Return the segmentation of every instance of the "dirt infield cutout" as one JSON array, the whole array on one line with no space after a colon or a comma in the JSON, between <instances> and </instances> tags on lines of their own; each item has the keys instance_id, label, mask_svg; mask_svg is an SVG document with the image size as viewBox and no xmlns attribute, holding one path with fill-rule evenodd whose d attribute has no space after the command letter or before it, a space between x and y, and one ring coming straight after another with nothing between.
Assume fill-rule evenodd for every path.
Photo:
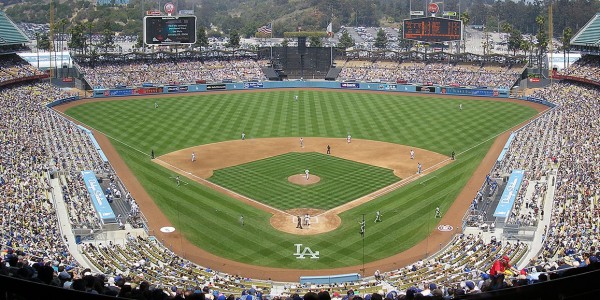
<instances>
[{"instance_id":1,"label":"dirt infield cutout","mask_svg":"<svg viewBox=\"0 0 600 300\"><path fill-rule=\"evenodd\" d=\"M269 138L237 140L201 145L176 151L158 157L153 161L190 179L273 214L270 222L273 227L284 232L302 235L317 234L332 231L342 224L338 214L372 200L398 187L436 170L450 162L449 157L432 151L386 142L358 139L354 139L348 144L346 138L303 137L303 147L300 147L299 137L290 138ZM331 149L331 155L350 160L393 170L394 174L402 180L380 190L329 210L316 212L315 208L299 208L292 211L282 211L229 190L210 182L206 179L212 176L214 170L230 167L291 152L326 152L328 144ZM308 214L317 221L312 223L309 228L297 229L296 225L295 216ZM315 184L318 177L310 174L308 182L303 174L289 176L288 181L298 184ZM423 166L422 174L416 174L418 162ZM415 154L414 159L409 158L412 149ZM192 162L192 153L195 153L196 160Z\"/></svg>"}]
</instances>

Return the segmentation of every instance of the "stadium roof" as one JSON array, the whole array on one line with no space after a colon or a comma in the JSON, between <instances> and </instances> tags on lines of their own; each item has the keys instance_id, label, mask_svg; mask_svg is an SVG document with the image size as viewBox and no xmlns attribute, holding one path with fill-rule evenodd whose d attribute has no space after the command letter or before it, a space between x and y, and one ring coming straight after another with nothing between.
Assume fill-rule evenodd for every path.
<instances>
[{"instance_id":1,"label":"stadium roof","mask_svg":"<svg viewBox=\"0 0 600 300\"><path fill-rule=\"evenodd\" d=\"M573 37L571 40L571 45L578 46L591 46L600 47L600 13L598 13L590 19Z\"/></svg>"},{"instance_id":2,"label":"stadium roof","mask_svg":"<svg viewBox=\"0 0 600 300\"><path fill-rule=\"evenodd\" d=\"M13 21L9 19L7 15L4 12L0 11L0 46L13 45L27 43L30 41L26 36L16 25Z\"/></svg>"}]
</instances>

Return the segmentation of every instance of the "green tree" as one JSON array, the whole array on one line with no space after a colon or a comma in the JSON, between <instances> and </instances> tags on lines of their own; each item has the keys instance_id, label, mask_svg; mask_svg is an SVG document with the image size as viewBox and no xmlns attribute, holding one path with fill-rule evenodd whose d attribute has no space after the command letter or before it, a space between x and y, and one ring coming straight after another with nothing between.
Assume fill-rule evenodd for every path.
<instances>
[{"instance_id":1,"label":"green tree","mask_svg":"<svg viewBox=\"0 0 600 300\"><path fill-rule=\"evenodd\" d=\"M541 72L542 64L542 56L546 53L549 41L549 38L545 28L546 20L545 16L541 15L538 15L535 20L538 27L538 31L536 35L537 41L536 48L537 46L537 61L538 67Z\"/></svg>"},{"instance_id":2,"label":"green tree","mask_svg":"<svg viewBox=\"0 0 600 300\"><path fill-rule=\"evenodd\" d=\"M518 29L512 29L509 34L508 42L507 47L508 45L508 51L513 51L513 55L516 55L516 51L521 50L521 45L523 41L523 37L521 33Z\"/></svg>"},{"instance_id":3,"label":"green tree","mask_svg":"<svg viewBox=\"0 0 600 300\"><path fill-rule=\"evenodd\" d=\"M85 47L86 39L84 33L85 27L81 24L77 24L73 26L72 26L69 31L71 38L69 42L68 43L68 47L72 49L79 50L79 53L83 53Z\"/></svg>"},{"instance_id":4,"label":"green tree","mask_svg":"<svg viewBox=\"0 0 600 300\"><path fill-rule=\"evenodd\" d=\"M337 46L346 49L352 47L355 45L355 41L353 39L345 29L339 39L339 42Z\"/></svg>"},{"instance_id":5,"label":"green tree","mask_svg":"<svg viewBox=\"0 0 600 300\"><path fill-rule=\"evenodd\" d=\"M282 47L288 47L289 43L288 39L286 38L284 38L281 44Z\"/></svg>"},{"instance_id":6,"label":"green tree","mask_svg":"<svg viewBox=\"0 0 600 300\"><path fill-rule=\"evenodd\" d=\"M37 49L42 50L49 50L50 45L49 38L48 34L44 33L40 34L36 34L37 40Z\"/></svg>"},{"instance_id":7,"label":"green tree","mask_svg":"<svg viewBox=\"0 0 600 300\"><path fill-rule=\"evenodd\" d=\"M197 32L196 41L195 45L199 47L207 47L209 46L209 42L208 37L206 32L206 28L204 26L200 26L197 28Z\"/></svg>"},{"instance_id":8,"label":"green tree","mask_svg":"<svg viewBox=\"0 0 600 300\"><path fill-rule=\"evenodd\" d=\"M377 34L374 45L377 48L381 49L385 49L387 46L388 39L383 28L380 28Z\"/></svg>"},{"instance_id":9,"label":"green tree","mask_svg":"<svg viewBox=\"0 0 600 300\"><path fill-rule=\"evenodd\" d=\"M114 47L114 32L112 28L112 24L109 22L105 22L103 25L102 36L101 41L99 46L103 49L105 53L109 51L107 50Z\"/></svg>"},{"instance_id":10,"label":"green tree","mask_svg":"<svg viewBox=\"0 0 600 300\"><path fill-rule=\"evenodd\" d=\"M235 48L239 48L240 46L240 38L239 34L236 30L232 30L230 33L229 37L229 41L227 45L227 47Z\"/></svg>"},{"instance_id":11,"label":"green tree","mask_svg":"<svg viewBox=\"0 0 600 300\"><path fill-rule=\"evenodd\" d=\"M566 68L568 65L567 61L568 61L571 48L571 40L573 36L573 31L570 27L566 27L563 31L563 33L561 41L562 45L561 48L563 52L564 65L563 68Z\"/></svg>"},{"instance_id":12,"label":"green tree","mask_svg":"<svg viewBox=\"0 0 600 300\"><path fill-rule=\"evenodd\" d=\"M317 36L311 36L310 35L309 40L310 47L322 47L322 38Z\"/></svg>"}]
</instances>

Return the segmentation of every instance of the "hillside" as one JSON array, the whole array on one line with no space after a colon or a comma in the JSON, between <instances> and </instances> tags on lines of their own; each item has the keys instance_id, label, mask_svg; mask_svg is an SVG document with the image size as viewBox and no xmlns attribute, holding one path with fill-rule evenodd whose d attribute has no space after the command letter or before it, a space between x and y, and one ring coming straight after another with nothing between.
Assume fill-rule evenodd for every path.
<instances>
[{"instance_id":1,"label":"hillside","mask_svg":"<svg viewBox=\"0 0 600 300\"><path fill-rule=\"evenodd\" d=\"M308 31L323 31L331 21L335 32L342 26L390 26L397 27L403 19L408 18L410 10L426 10L424 3L416 1L396 0L180 0L172 2L177 3L177 10L193 10L198 18L198 24L207 28L212 24L222 32L227 34L234 30L247 37L254 35L258 27L273 22L273 35L280 37L287 31L294 31L299 27ZM97 6L95 1L79 0L58 0L55 5L55 21L66 19L66 31L74 25L89 22L93 24L92 31L99 32L108 29L129 35L141 33L143 16L145 11L158 8L160 2L136 0L132 0L126 5ZM485 24L490 28L500 28L502 24L508 23L523 33L533 33L537 32L536 16L547 16L547 5L543 2L520 1L466 0L457 0L447 0L444 4L445 11L458 11L468 13L469 24ZM555 37L561 35L564 28L569 27L575 31L589 20L595 12L600 10L600 1L570 0L555 1L554 26ZM0 6L15 22L49 23L49 0L0 0Z\"/></svg>"}]
</instances>

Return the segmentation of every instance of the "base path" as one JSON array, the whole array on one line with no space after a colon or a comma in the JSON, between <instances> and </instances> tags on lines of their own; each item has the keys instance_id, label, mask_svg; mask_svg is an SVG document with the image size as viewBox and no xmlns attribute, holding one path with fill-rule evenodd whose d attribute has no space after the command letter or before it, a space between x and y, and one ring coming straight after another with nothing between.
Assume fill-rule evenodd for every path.
<instances>
[{"instance_id":1,"label":"base path","mask_svg":"<svg viewBox=\"0 0 600 300\"><path fill-rule=\"evenodd\" d=\"M260 279L271 279L281 281L298 282L300 276L343 274L348 273L363 273L368 276L379 270L383 272L397 269L408 265L436 251L451 240L454 234L459 232L463 215L497 159L512 131L525 125L530 121L525 121L498 136L487 154L450 208L444 215L439 224L452 225L456 232L442 232L434 229L430 236L409 249L405 251L381 260L366 263L362 271L362 265L337 268L314 270L305 270L265 267L225 259L208 252L187 241L177 230L171 233L162 233L159 229L166 226L174 226L172 222L167 219L119 155L107 137L100 132L92 130L94 135L110 162L115 171L137 202L147 219L150 232L177 254L200 265L209 267L222 272ZM549 108L537 103L505 98L465 97L460 98L471 100L512 102L532 107L540 113ZM137 97L126 97L87 99L68 103L54 108L58 112L63 112L70 107L91 102L104 101L123 101L142 98ZM453 96L410 93L398 93L398 95L409 95L413 97L419 97L448 98ZM311 89L301 89L334 92L359 93L391 93L389 92ZM170 98L182 95L151 95L149 98ZM244 90L231 93L268 92L274 90L256 90L250 91ZM202 92L203 95L226 92ZM335 156L337 149L332 147L332 152ZM288 219L292 212L287 212ZM318 149L321 153L325 149Z\"/></svg>"}]
</instances>

